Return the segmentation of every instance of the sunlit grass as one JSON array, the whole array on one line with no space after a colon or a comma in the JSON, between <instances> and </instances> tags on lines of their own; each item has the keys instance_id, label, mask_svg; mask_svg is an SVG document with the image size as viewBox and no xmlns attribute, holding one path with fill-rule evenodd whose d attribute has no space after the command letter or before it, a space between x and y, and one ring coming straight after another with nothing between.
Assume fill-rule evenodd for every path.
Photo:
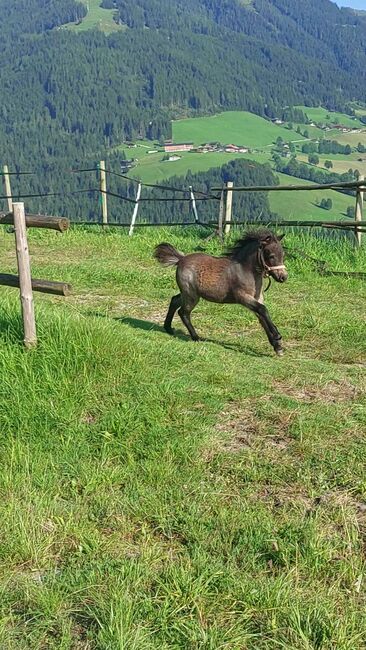
<instances>
[{"instance_id":1,"label":"sunlit grass","mask_svg":"<svg viewBox=\"0 0 366 650\"><path fill-rule=\"evenodd\" d=\"M166 650L173 648L223 650L323 649L360 650L364 647L364 543L365 509L364 434L366 423L365 376L365 284L350 277L320 277L301 253L326 261L332 270L366 270L365 248L358 252L345 240L288 234L285 245L301 257L288 259L290 277L286 286L273 285L266 295L267 306L284 337L285 357L275 358L255 318L238 307L200 303L192 316L198 330L207 340L197 345L189 341L180 322L176 321L177 337L166 336L161 327L170 297L175 291L174 271L156 266L151 253L158 241L168 240L187 253L199 247L218 255L222 249L217 239L205 243L203 231L145 228L129 239L125 232L84 228L61 235L29 231L34 276L72 282L75 291L69 299L35 295L39 345L31 354L23 351L18 291L0 288L0 442L1 448L0 647L9 650L41 649ZM0 232L1 265L4 273L15 268L13 236Z\"/></svg>"}]
</instances>

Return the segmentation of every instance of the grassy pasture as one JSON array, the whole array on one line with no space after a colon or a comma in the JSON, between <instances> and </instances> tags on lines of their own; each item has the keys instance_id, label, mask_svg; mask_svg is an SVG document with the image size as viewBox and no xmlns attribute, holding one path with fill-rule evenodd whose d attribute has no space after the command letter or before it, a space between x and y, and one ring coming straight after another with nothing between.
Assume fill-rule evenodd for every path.
<instances>
[{"instance_id":1,"label":"grassy pasture","mask_svg":"<svg viewBox=\"0 0 366 650\"><path fill-rule=\"evenodd\" d=\"M71 281L75 294L67 299L36 295L39 347L29 354L22 350L18 292L1 287L0 371L1 493L0 647L5 650L173 650L273 650L281 648L301 650L363 650L365 634L365 513L366 491L364 466L366 413L365 372L365 283L346 277L319 277L306 261L288 259L290 277L286 286L273 285L266 298L271 314L284 336L286 357L274 357L254 317L236 306L199 305L193 319L206 342L192 344L177 321L177 337L170 338L160 329L169 299L175 290L174 271L156 266L150 255L155 244L166 239L187 253L199 246L216 255L221 250L217 241L203 242L201 232L146 229L130 239L123 232L74 230L66 234L29 232L34 276ZM328 261L333 269L366 270L366 249L356 253L345 241L288 235L286 244ZM0 255L2 272L14 270L13 237L0 231Z\"/></svg>"},{"instance_id":2,"label":"grassy pasture","mask_svg":"<svg viewBox=\"0 0 366 650\"><path fill-rule=\"evenodd\" d=\"M337 139L341 144L350 144L351 147L356 147L361 142L366 147L366 132L365 125L363 125L363 132L354 134L350 133L341 133Z\"/></svg>"},{"instance_id":3,"label":"grassy pasture","mask_svg":"<svg viewBox=\"0 0 366 650\"><path fill-rule=\"evenodd\" d=\"M101 7L101 0L81 0L88 8L88 13L83 19L80 24L70 23L64 27L75 32L81 32L96 28L102 30L106 35L125 28L123 26L117 24L113 19L116 12L114 9L105 9Z\"/></svg>"},{"instance_id":4,"label":"grassy pasture","mask_svg":"<svg viewBox=\"0 0 366 650\"><path fill-rule=\"evenodd\" d=\"M208 117L180 120L173 122L173 131L174 141L193 141L198 144L208 141L232 142L236 144L245 144L258 151L248 154L236 154L216 153L198 154L190 152L180 153L180 159L172 162L163 161L164 154L161 150L154 154L148 154L148 149L152 150L157 143L145 142L139 143L136 149L128 149L121 146L128 158L133 157L139 159L136 166L129 175L149 183L161 182L172 176L183 176L190 170L194 173L223 165L234 158L249 158L263 164L267 163L271 164L271 145L280 136L286 141L297 142L299 147L306 140L294 131L286 129L247 112L234 111ZM333 192L320 193L316 196L310 191L301 194L301 199L295 194L270 193L270 204L272 209L284 218L333 219L342 219L348 206L354 202L352 198ZM363 155L354 153L347 157L339 155L323 155L321 160L332 159L334 171L341 173L351 168L358 169L362 173L366 173L366 163L360 163L357 159ZM308 182L279 173L280 182L284 184L306 184ZM321 199L330 197L333 202L333 209L327 213L317 205ZM347 135L332 131L327 134L327 138L334 138L346 144ZM309 127L310 137L317 137L325 134L319 129ZM363 134L348 136L353 138L352 146L357 146ZM307 156L298 153L299 160L307 161ZM318 109L327 113L324 109Z\"/></svg>"},{"instance_id":5,"label":"grassy pasture","mask_svg":"<svg viewBox=\"0 0 366 650\"><path fill-rule=\"evenodd\" d=\"M252 113L241 111L228 111L213 116L178 120L173 122L173 141L178 142L192 141L196 145L217 140L225 144L231 143L257 149L273 145L277 138L281 137L286 141L304 141L305 139L294 131L287 129L282 126L274 124Z\"/></svg>"},{"instance_id":6,"label":"grassy pasture","mask_svg":"<svg viewBox=\"0 0 366 650\"><path fill-rule=\"evenodd\" d=\"M366 154L352 154L348 156L343 156L342 154L334 155L321 154L319 157L320 161L318 167L323 170L325 160L332 160L333 166L332 171L340 174L348 172L350 168L353 170L358 169L361 174L366 174ZM308 163L308 156L305 154L298 154L297 160ZM360 163L360 158L364 160Z\"/></svg>"},{"instance_id":7,"label":"grassy pasture","mask_svg":"<svg viewBox=\"0 0 366 650\"><path fill-rule=\"evenodd\" d=\"M208 170L214 167L219 167L236 158L243 158L243 154L232 154L220 153L200 154L189 152L184 152L179 154L181 156L180 160L172 161L173 162L161 160L165 154L160 153L156 154L146 155L139 159L138 165L130 172L130 177L141 178L144 182L151 183L161 182L172 176L185 176L189 170L194 173Z\"/></svg>"},{"instance_id":8,"label":"grassy pasture","mask_svg":"<svg viewBox=\"0 0 366 650\"><path fill-rule=\"evenodd\" d=\"M329 111L327 109L320 107L316 107L298 106L297 108L301 109L307 115L309 119L317 123L322 123L326 124L337 123L345 126L346 127L360 128L364 126L357 117L354 119L346 114L337 112Z\"/></svg>"},{"instance_id":9,"label":"grassy pasture","mask_svg":"<svg viewBox=\"0 0 366 650\"><path fill-rule=\"evenodd\" d=\"M309 190L298 192L270 192L269 195L270 206L273 211L278 213L283 219L306 219L315 221L320 220L331 220L336 221L344 219L347 207L355 204L355 200L352 196L348 196L335 191L329 190L314 191ZM276 173L282 185L296 184L303 185L311 185L311 182L300 179L296 179L284 174ZM319 207L321 200L331 198L334 207L329 211Z\"/></svg>"}]
</instances>

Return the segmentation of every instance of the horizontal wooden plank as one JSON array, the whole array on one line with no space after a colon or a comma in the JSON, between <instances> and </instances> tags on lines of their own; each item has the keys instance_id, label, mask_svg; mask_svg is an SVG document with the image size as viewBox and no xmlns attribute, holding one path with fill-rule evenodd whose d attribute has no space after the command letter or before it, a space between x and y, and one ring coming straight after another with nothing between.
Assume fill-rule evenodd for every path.
<instances>
[{"instance_id":1,"label":"horizontal wooden plank","mask_svg":"<svg viewBox=\"0 0 366 650\"><path fill-rule=\"evenodd\" d=\"M58 282L36 279L32 279L32 290L34 291L56 295L67 296L71 294L72 290L72 286L68 283ZM19 277L15 275L7 274L0 274L0 285L6 286L15 287L19 288Z\"/></svg>"}]
</instances>

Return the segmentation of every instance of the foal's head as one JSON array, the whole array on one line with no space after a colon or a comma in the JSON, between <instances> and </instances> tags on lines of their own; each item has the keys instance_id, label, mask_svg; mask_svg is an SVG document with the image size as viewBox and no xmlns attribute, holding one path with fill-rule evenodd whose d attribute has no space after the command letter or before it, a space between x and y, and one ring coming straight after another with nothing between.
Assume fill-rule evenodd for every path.
<instances>
[{"instance_id":1,"label":"foal's head","mask_svg":"<svg viewBox=\"0 0 366 650\"><path fill-rule=\"evenodd\" d=\"M235 244L225 255L236 261L242 263L252 255L256 255L255 261L257 266L265 275L273 277L278 282L282 282L286 281L288 276L286 268L284 264L284 253L281 241L285 235L277 236L269 230L262 229L254 232L248 232L240 239Z\"/></svg>"},{"instance_id":2,"label":"foal's head","mask_svg":"<svg viewBox=\"0 0 366 650\"><path fill-rule=\"evenodd\" d=\"M273 278L278 282L282 283L286 281L288 277L288 273L284 264L284 253L281 241L283 239L284 235L277 236L269 231L260 234L259 240L259 259L265 273Z\"/></svg>"}]
</instances>

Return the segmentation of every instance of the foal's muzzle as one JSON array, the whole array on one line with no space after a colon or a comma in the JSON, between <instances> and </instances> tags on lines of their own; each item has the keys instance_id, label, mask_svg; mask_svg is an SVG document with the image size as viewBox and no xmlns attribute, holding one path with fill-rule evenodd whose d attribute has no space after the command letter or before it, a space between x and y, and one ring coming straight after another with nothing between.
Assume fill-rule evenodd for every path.
<instances>
[{"instance_id":1,"label":"foal's muzzle","mask_svg":"<svg viewBox=\"0 0 366 650\"><path fill-rule=\"evenodd\" d=\"M283 264L278 266L274 266L268 268L269 275L272 276L275 281L280 283L284 283L288 278L288 273L286 268Z\"/></svg>"}]
</instances>

